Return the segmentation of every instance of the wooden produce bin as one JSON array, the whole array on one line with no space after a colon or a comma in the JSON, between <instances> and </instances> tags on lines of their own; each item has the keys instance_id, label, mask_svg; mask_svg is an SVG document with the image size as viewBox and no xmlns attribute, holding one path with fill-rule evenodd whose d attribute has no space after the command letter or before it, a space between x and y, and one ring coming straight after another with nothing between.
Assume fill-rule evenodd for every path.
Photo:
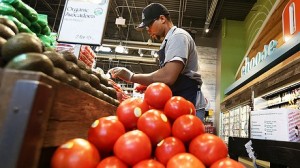
<instances>
[{"instance_id":1,"label":"wooden produce bin","mask_svg":"<svg viewBox=\"0 0 300 168\"><path fill-rule=\"evenodd\" d=\"M82 138L86 139L88 130L91 124L97 119L104 116L115 115L117 107L97 98L78 89L54 79L40 72L23 71L0 69L0 159L1 167L13 168L16 167L29 168L38 167L50 167L49 163L54 150L58 146L70 139L75 138Z\"/></svg>"}]
</instances>

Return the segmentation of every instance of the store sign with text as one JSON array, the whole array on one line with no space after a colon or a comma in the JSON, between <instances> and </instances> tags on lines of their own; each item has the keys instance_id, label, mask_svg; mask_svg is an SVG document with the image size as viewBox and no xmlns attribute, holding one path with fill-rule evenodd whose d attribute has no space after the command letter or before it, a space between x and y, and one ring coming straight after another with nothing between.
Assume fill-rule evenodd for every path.
<instances>
[{"instance_id":1,"label":"store sign with text","mask_svg":"<svg viewBox=\"0 0 300 168\"><path fill-rule=\"evenodd\" d=\"M282 24L283 34L283 38L285 42L287 41L299 32L300 32L300 0L292 0L288 2L288 3L285 7L282 14Z\"/></svg>"},{"instance_id":2,"label":"store sign with text","mask_svg":"<svg viewBox=\"0 0 300 168\"><path fill-rule=\"evenodd\" d=\"M226 89L224 93L227 95L233 92L273 67L281 62L287 58L300 51L300 0L290 0L284 8L282 12L282 27L283 39L284 43L280 47L276 48L278 43L276 40L271 40L268 45L264 45L264 48L253 57L251 59L247 57L243 60L244 62L240 72L241 77Z\"/></svg>"},{"instance_id":3,"label":"store sign with text","mask_svg":"<svg viewBox=\"0 0 300 168\"><path fill-rule=\"evenodd\" d=\"M244 65L241 70L241 76L243 76L248 73L251 69L255 67L273 53L276 48L276 47L278 43L276 40L272 40L268 45L264 45L264 48L262 52L259 52L255 55L257 56L252 57L251 60L247 56L244 60Z\"/></svg>"},{"instance_id":4,"label":"store sign with text","mask_svg":"<svg viewBox=\"0 0 300 168\"><path fill-rule=\"evenodd\" d=\"M66 0L66 1L58 33L58 37L57 41L60 42L71 43L84 44L97 45L101 45L102 40L108 11L109 3L110 0Z\"/></svg>"}]
</instances>

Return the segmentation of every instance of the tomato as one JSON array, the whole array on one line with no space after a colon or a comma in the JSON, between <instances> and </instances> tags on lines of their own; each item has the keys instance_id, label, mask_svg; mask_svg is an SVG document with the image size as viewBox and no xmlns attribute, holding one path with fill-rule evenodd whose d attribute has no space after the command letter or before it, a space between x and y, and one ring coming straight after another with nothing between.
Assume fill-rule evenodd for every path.
<instances>
[{"instance_id":1,"label":"tomato","mask_svg":"<svg viewBox=\"0 0 300 168\"><path fill-rule=\"evenodd\" d=\"M215 162L223 158L226 158L228 154L228 150L226 145L222 139L215 135L207 133L203 133L205 134L200 135L193 139L189 145L189 152L194 155L200 160L207 166L209 167L211 165Z\"/></svg>"},{"instance_id":2,"label":"tomato","mask_svg":"<svg viewBox=\"0 0 300 168\"><path fill-rule=\"evenodd\" d=\"M183 142L179 139L175 137L168 137L163 140L158 144L157 145L155 151L155 158L160 162L165 165L166 165L170 158L179 153L183 153L186 152L185 146L184 146Z\"/></svg>"},{"instance_id":3,"label":"tomato","mask_svg":"<svg viewBox=\"0 0 300 168\"><path fill-rule=\"evenodd\" d=\"M175 120L172 126L172 134L173 136L178 138L184 142L185 143L190 141L197 136L201 134L205 133L205 127L201 120L196 116L194 115L182 115Z\"/></svg>"},{"instance_id":4,"label":"tomato","mask_svg":"<svg viewBox=\"0 0 300 168\"><path fill-rule=\"evenodd\" d=\"M126 132L126 133L119 137L114 146L114 154L128 165L132 166L139 162L140 161L147 159L149 159L151 155L152 149L150 140L146 134L139 130L134 130L132 131Z\"/></svg>"},{"instance_id":5,"label":"tomato","mask_svg":"<svg viewBox=\"0 0 300 168\"><path fill-rule=\"evenodd\" d=\"M243 164L232 159L228 158L224 158L222 159L217 161L213 163L210 167L211 168L246 168Z\"/></svg>"},{"instance_id":6,"label":"tomato","mask_svg":"<svg viewBox=\"0 0 300 168\"><path fill-rule=\"evenodd\" d=\"M198 159L193 155L189 153L179 153L172 157L168 162L166 168L205 168L204 164Z\"/></svg>"},{"instance_id":7,"label":"tomato","mask_svg":"<svg viewBox=\"0 0 300 168\"><path fill-rule=\"evenodd\" d=\"M171 132L171 126L168 120L168 119L163 112L155 109L151 109L144 113L138 120L137 124L137 128L145 133L150 139L152 144L155 145L163 139L170 136Z\"/></svg>"},{"instance_id":8,"label":"tomato","mask_svg":"<svg viewBox=\"0 0 300 168\"><path fill-rule=\"evenodd\" d=\"M113 146L116 141L121 135L125 133L125 129L124 125L120 122L116 116L110 116L108 117L104 117L100 118L93 123L90 128L88 132L88 140L96 146L100 152L100 153L104 155L109 153L113 151Z\"/></svg>"},{"instance_id":9,"label":"tomato","mask_svg":"<svg viewBox=\"0 0 300 168\"><path fill-rule=\"evenodd\" d=\"M74 139L72 139L63 144L57 148L53 155L51 159L51 167L54 168L72 168L76 167L89 168L95 168L100 161L100 156L98 152L96 147L88 141L84 139L78 138Z\"/></svg>"},{"instance_id":10,"label":"tomato","mask_svg":"<svg viewBox=\"0 0 300 168\"><path fill-rule=\"evenodd\" d=\"M156 109L163 109L165 104L172 96L172 92L170 88L166 84L158 82L157 82L149 85L145 91L144 95L144 99L147 103L147 104Z\"/></svg>"},{"instance_id":11,"label":"tomato","mask_svg":"<svg viewBox=\"0 0 300 168\"><path fill-rule=\"evenodd\" d=\"M111 156L109 157L108 157L104 159L98 164L97 168L128 168L128 166L118 158L115 156Z\"/></svg>"},{"instance_id":12,"label":"tomato","mask_svg":"<svg viewBox=\"0 0 300 168\"><path fill-rule=\"evenodd\" d=\"M135 90L138 92L142 93L146 90L147 86L139 84L138 83L134 89Z\"/></svg>"},{"instance_id":13,"label":"tomato","mask_svg":"<svg viewBox=\"0 0 300 168\"><path fill-rule=\"evenodd\" d=\"M196 109L193 103L187 100L187 102L189 106L190 110L190 114L192 115L196 115Z\"/></svg>"},{"instance_id":14,"label":"tomato","mask_svg":"<svg viewBox=\"0 0 300 168\"><path fill-rule=\"evenodd\" d=\"M147 159L149 160L144 160L138 163L131 168L165 168L165 166L159 162L155 160L151 159Z\"/></svg>"},{"instance_id":15,"label":"tomato","mask_svg":"<svg viewBox=\"0 0 300 168\"><path fill-rule=\"evenodd\" d=\"M180 96L173 96L172 98L167 101L164 108L164 112L168 118L172 119L173 121L180 116L186 114L190 114L191 112L190 105L189 105L187 100L184 98Z\"/></svg>"},{"instance_id":16,"label":"tomato","mask_svg":"<svg viewBox=\"0 0 300 168\"><path fill-rule=\"evenodd\" d=\"M127 130L131 130L136 128L138 118L145 112L150 109L147 103L142 100L144 99L138 98L129 98L121 102L117 108L117 109L116 113L119 120L120 121L121 121Z\"/></svg>"}]
</instances>

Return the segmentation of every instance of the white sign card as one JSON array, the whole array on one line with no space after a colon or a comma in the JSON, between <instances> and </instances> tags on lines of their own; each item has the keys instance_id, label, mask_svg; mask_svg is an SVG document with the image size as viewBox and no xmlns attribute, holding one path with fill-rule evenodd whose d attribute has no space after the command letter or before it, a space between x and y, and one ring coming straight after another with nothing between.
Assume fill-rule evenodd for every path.
<instances>
[{"instance_id":1,"label":"white sign card","mask_svg":"<svg viewBox=\"0 0 300 168\"><path fill-rule=\"evenodd\" d=\"M73 43L84 44L97 45L101 45L108 11L109 3L110 0L66 0L66 2L63 13L59 29L57 42Z\"/></svg>"}]
</instances>

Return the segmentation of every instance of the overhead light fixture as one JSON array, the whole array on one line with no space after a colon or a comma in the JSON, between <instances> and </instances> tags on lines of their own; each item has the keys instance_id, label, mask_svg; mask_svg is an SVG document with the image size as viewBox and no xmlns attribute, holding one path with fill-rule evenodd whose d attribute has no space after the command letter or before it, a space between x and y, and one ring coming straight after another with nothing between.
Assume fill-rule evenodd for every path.
<instances>
[{"instance_id":1,"label":"overhead light fixture","mask_svg":"<svg viewBox=\"0 0 300 168\"><path fill-rule=\"evenodd\" d=\"M205 28L205 33L208 33L209 31L208 27L206 30Z\"/></svg>"},{"instance_id":2,"label":"overhead light fixture","mask_svg":"<svg viewBox=\"0 0 300 168\"><path fill-rule=\"evenodd\" d=\"M97 52L101 51L102 52L111 52L111 48L109 47L101 46L97 46L95 50Z\"/></svg>"},{"instance_id":3,"label":"overhead light fixture","mask_svg":"<svg viewBox=\"0 0 300 168\"><path fill-rule=\"evenodd\" d=\"M117 18L116 19L115 23L116 25L125 26L126 19L122 18L124 17L119 17Z\"/></svg>"},{"instance_id":4,"label":"overhead light fixture","mask_svg":"<svg viewBox=\"0 0 300 168\"><path fill-rule=\"evenodd\" d=\"M124 53L126 49L125 48L125 47L121 45L117 45L119 46L116 46L115 51L117 53Z\"/></svg>"},{"instance_id":5,"label":"overhead light fixture","mask_svg":"<svg viewBox=\"0 0 300 168\"><path fill-rule=\"evenodd\" d=\"M151 55L155 57L156 59L159 55L158 56L157 51L152 50L151 53Z\"/></svg>"},{"instance_id":6,"label":"overhead light fixture","mask_svg":"<svg viewBox=\"0 0 300 168\"><path fill-rule=\"evenodd\" d=\"M142 49L138 49L138 53L142 58L144 54L142 53Z\"/></svg>"},{"instance_id":7,"label":"overhead light fixture","mask_svg":"<svg viewBox=\"0 0 300 168\"><path fill-rule=\"evenodd\" d=\"M124 54L128 54L128 48L124 47L124 51L123 52Z\"/></svg>"},{"instance_id":8,"label":"overhead light fixture","mask_svg":"<svg viewBox=\"0 0 300 168\"><path fill-rule=\"evenodd\" d=\"M152 40L149 38L147 42L147 45L151 45L152 44Z\"/></svg>"}]
</instances>

